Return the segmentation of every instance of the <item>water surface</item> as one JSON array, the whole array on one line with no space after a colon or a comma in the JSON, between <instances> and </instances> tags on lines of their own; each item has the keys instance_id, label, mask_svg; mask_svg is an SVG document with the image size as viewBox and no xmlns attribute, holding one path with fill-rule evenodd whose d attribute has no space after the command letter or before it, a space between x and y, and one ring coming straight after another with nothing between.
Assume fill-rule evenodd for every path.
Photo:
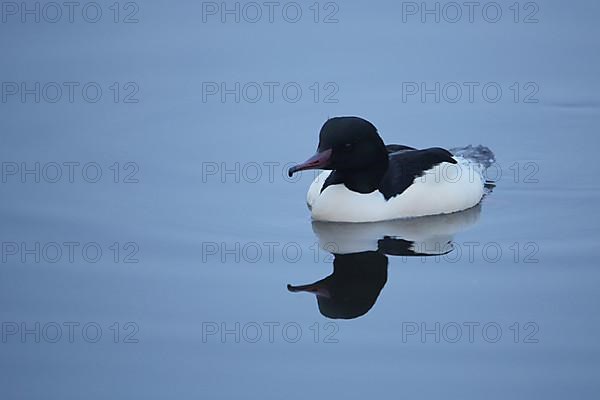
<instances>
[{"instance_id":1,"label":"water surface","mask_svg":"<svg viewBox=\"0 0 600 400\"><path fill-rule=\"evenodd\" d=\"M53 103L12 96L0 105L1 159L4 168L19 167L14 176L6 168L1 186L0 216L3 257L0 272L0 318L4 335L0 348L0 392L3 398L304 398L308 396L352 398L414 396L422 398L593 398L598 389L600 349L597 340L600 273L597 264L599 186L594 165L600 114L597 2L540 2L536 23L514 23L507 3L501 22L421 23L417 15L402 23L402 2L367 5L353 1L338 2L337 23L323 23L325 4L316 24L307 5L300 21L223 22L211 15L203 23L201 2L147 2L139 3L138 24L114 23L106 2L101 22L20 23L10 19L0 25L0 75L4 82L96 82L104 89L102 99L94 104L80 97ZM385 141L418 147L486 145L497 155L496 187L478 208L462 216L363 228L314 227L305 204L305 194L314 175L308 171L292 183L285 177L286 164L305 160L315 150L319 128L329 116L360 115L375 123ZM504 91L501 100L492 103L480 95L453 103L443 96L406 96L406 82L449 83L496 83ZM206 94L207 82L241 87L250 82L299 85L303 94L297 102L287 101L279 90L271 103L265 93L258 102ZM320 308L314 293L291 293L286 286L311 284L334 274L334 260L344 259L329 291L341 286L346 308ZM349 259L328 253L346 246L366 253ZM41 176L21 175L22 163L31 170L38 162ZM51 174L52 162L61 165L62 176L55 184ZM64 163L79 162L71 183ZM95 184L93 170L81 171L88 162L103 173ZM137 103L123 102L135 83ZM62 336L53 342L55 325L61 327ZM121 88L115 104L113 82ZM75 248L71 263L66 242Z\"/></svg>"}]
</instances>

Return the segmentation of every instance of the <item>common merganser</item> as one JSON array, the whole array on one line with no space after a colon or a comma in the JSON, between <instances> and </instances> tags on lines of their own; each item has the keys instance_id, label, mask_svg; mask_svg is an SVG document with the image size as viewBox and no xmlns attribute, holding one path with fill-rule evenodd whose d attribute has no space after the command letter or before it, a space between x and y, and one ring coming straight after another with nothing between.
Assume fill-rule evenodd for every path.
<instances>
[{"instance_id":1,"label":"common merganser","mask_svg":"<svg viewBox=\"0 0 600 400\"><path fill-rule=\"evenodd\" d=\"M307 196L307 202L314 220L341 222L370 222L431 215L452 213L473 207L479 203L484 195L486 182L483 173L486 166L476 160L459 155L438 147L419 150L403 145L385 145L373 124L360 117L335 117L326 121L320 132L317 153L306 161L289 169L289 176L300 170L323 169L310 186ZM493 152L480 145L489 162L493 162Z\"/></svg>"}]
</instances>

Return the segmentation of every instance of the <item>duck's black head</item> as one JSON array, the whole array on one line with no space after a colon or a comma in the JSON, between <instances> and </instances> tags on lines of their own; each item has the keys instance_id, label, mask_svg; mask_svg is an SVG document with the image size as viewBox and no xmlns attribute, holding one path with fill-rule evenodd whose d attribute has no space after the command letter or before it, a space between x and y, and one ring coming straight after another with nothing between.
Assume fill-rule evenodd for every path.
<instances>
[{"instance_id":1,"label":"duck's black head","mask_svg":"<svg viewBox=\"0 0 600 400\"><path fill-rule=\"evenodd\" d=\"M313 169L319 169L334 170L349 173L368 170L372 168L383 169L387 168L388 156L384 143L373 124L366 120L358 117L335 117L326 121L320 132L317 153L306 161L289 169L289 176L298 171Z\"/></svg>"}]
</instances>

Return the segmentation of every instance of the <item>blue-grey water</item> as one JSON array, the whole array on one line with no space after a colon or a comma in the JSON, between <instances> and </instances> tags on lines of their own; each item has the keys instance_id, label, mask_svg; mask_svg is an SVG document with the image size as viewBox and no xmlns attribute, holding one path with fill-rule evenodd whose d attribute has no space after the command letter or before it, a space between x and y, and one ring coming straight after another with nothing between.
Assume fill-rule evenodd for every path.
<instances>
[{"instance_id":1,"label":"blue-grey water","mask_svg":"<svg viewBox=\"0 0 600 400\"><path fill-rule=\"evenodd\" d=\"M206 398L495 398L596 399L600 373L598 261L600 187L596 159L600 121L599 3L592 1L546 1L479 3L473 10L440 1L436 14L436 2L380 2L260 3L165 1L82 3L72 11L43 2L3 2L0 26L0 162L0 231L2 247L0 273L0 395L3 399ZM291 181L285 173L290 163L302 161L314 152L322 122L336 115L359 115L375 123L385 141L419 147L485 145L494 151L497 163L487 174L497 184L478 209L454 216L362 227L311 224L304 197L314 174L308 171ZM326 288L335 301L317 301L314 293L291 293L286 286L310 284L333 274L333 246L372 251L349 259L335 255L336 272ZM410 256L410 249L436 253L436 242L451 252L441 256ZM381 251L385 235L391 235L390 256Z\"/></svg>"}]
</instances>

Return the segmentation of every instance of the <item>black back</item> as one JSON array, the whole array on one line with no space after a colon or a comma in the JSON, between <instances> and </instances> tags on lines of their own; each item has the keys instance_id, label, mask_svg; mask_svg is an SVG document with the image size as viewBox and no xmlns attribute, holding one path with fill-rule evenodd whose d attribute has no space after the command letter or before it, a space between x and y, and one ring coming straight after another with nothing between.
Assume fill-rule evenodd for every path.
<instances>
[{"instance_id":1,"label":"black back","mask_svg":"<svg viewBox=\"0 0 600 400\"><path fill-rule=\"evenodd\" d=\"M450 152L441 148L430 148L428 149L396 152L389 155L389 164L388 169L378 187L379 191L383 194L386 200L404 192L408 187L412 185L415 179L423 175L424 172L443 162L447 162L453 164L457 163Z\"/></svg>"},{"instance_id":2,"label":"black back","mask_svg":"<svg viewBox=\"0 0 600 400\"><path fill-rule=\"evenodd\" d=\"M389 151L387 168L381 177L378 170L372 171L366 170L364 171L354 172L352 176L354 183L353 187L348 188L361 193L369 193L374 190L371 183L375 179L379 182L375 184L375 188L383 194L386 200L400 194L413 184L414 180L422 175L426 171L441 163L445 162L456 164L451 153L444 149L440 148L432 148L420 150L415 150L407 146L397 145L389 145L385 147ZM327 186L338 184L347 183L348 178L347 173L340 171L334 170L326 180L321 190L321 193ZM364 191L359 189L364 187ZM365 181L364 185L360 184Z\"/></svg>"}]
</instances>

